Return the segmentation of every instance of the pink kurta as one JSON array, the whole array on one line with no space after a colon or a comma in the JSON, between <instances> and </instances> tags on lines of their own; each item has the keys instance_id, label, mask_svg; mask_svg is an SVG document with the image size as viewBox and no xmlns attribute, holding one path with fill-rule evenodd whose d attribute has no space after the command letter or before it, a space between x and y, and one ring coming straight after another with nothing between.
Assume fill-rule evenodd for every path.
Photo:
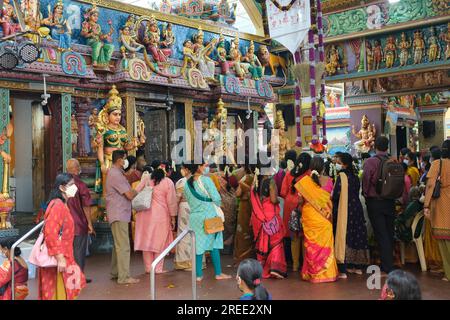
<instances>
[{"instance_id":1,"label":"pink kurta","mask_svg":"<svg viewBox=\"0 0 450 320\"><path fill-rule=\"evenodd\" d=\"M171 216L177 216L177 203L176 192L174 184L169 178L164 178L158 185L154 186L154 182L152 179L149 185L153 186L153 190L151 208L147 210L136 213L136 226L134 247L135 251L146 251L158 253L162 252L173 240L173 236L171 226Z\"/></svg>"}]
</instances>

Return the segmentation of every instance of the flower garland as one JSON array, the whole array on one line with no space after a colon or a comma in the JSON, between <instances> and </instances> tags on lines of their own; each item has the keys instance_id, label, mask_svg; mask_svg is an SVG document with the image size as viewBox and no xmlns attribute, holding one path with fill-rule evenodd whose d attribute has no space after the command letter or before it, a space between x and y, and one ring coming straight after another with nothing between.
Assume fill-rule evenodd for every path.
<instances>
[{"instance_id":1,"label":"flower garland","mask_svg":"<svg viewBox=\"0 0 450 320\"><path fill-rule=\"evenodd\" d=\"M323 27L323 20L322 7L321 0L317 0L317 19L318 29L319 61L324 64L325 58L324 42ZM326 136L326 113L324 112L322 120L322 136L323 134L322 144L325 145L328 143ZM322 76L321 84L320 99L325 105L325 99L324 101L325 93L325 88L324 73Z\"/></svg>"},{"instance_id":2,"label":"flower garland","mask_svg":"<svg viewBox=\"0 0 450 320\"><path fill-rule=\"evenodd\" d=\"M310 94L311 104L312 126L312 139L311 143L314 145L318 143L317 126L317 116L316 93L316 86L315 82L316 68L316 64L315 59L316 55L314 41L314 30L316 21L314 15L311 18L311 27L308 33L309 56L310 72Z\"/></svg>"},{"instance_id":3,"label":"flower garland","mask_svg":"<svg viewBox=\"0 0 450 320\"><path fill-rule=\"evenodd\" d=\"M281 6L281 4L276 0L271 0L271 1L279 10L284 11L289 11L293 5L294 5L297 0L291 0L291 2L286 6Z\"/></svg>"},{"instance_id":4,"label":"flower garland","mask_svg":"<svg viewBox=\"0 0 450 320\"><path fill-rule=\"evenodd\" d=\"M297 78L296 82L295 93L295 105L296 119L295 117L296 123L296 132L297 130L296 145L297 147L301 147L302 145L301 130L301 106L300 102L301 98L301 94L299 81ZM301 58L300 49L295 52L294 59L295 64L296 63L300 63L301 62Z\"/></svg>"}]
</instances>

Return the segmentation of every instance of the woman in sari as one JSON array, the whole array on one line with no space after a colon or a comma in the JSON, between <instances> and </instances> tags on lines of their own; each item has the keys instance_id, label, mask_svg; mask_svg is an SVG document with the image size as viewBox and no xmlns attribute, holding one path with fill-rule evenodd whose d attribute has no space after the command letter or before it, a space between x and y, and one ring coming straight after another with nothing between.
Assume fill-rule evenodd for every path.
<instances>
[{"instance_id":1,"label":"woman in sari","mask_svg":"<svg viewBox=\"0 0 450 320\"><path fill-rule=\"evenodd\" d=\"M333 222L335 238L335 249L336 259L338 263L339 275L340 278L347 278L347 272L363 275L363 267L369 263L368 250L368 241L366 225L362 206L359 199L360 187L360 181L352 165L352 156L348 153L343 153L337 156L336 167L339 173L335 185L332 196L333 208Z\"/></svg>"},{"instance_id":2,"label":"woman in sari","mask_svg":"<svg viewBox=\"0 0 450 320\"><path fill-rule=\"evenodd\" d=\"M153 188L151 203L151 208L136 213L136 218L134 251L142 251L145 270L146 273L150 273L152 263L170 244L173 240L173 235L172 231L175 229L177 210L177 203L175 187L172 181L166 176L165 171L160 166L151 172L151 180L146 182L147 174L143 175L140 183L146 183ZM156 267L156 273L160 274L168 271L163 269L164 263L163 258ZM151 169L145 167L145 172Z\"/></svg>"},{"instance_id":3,"label":"woman in sari","mask_svg":"<svg viewBox=\"0 0 450 320\"><path fill-rule=\"evenodd\" d=\"M302 209L302 221L304 236L305 255L303 261L302 278L313 283L332 282L337 280L338 272L334 251L334 246L333 227L331 222L332 210L332 205L330 197L333 186L332 180L328 177L323 176L324 165L324 161L321 157L317 156L312 159L310 167L312 171L311 176L304 176L295 186L305 202Z\"/></svg>"},{"instance_id":4,"label":"woman in sari","mask_svg":"<svg viewBox=\"0 0 450 320\"><path fill-rule=\"evenodd\" d=\"M228 254L232 254L233 244L234 238L236 230L237 214L237 198L235 192L235 188L232 187L231 180L237 180L233 175L232 177L229 167L224 163L219 165L219 171L215 173L219 183L220 188L218 189L222 202L221 207L225 217L224 228L224 253Z\"/></svg>"},{"instance_id":5,"label":"woman in sari","mask_svg":"<svg viewBox=\"0 0 450 320\"><path fill-rule=\"evenodd\" d=\"M47 246L49 256L54 256L57 261L57 267L52 267L38 268L38 296L40 300L73 300L77 298L81 290L85 287L86 281L83 273L75 261L73 251L74 229L74 221L66 203L68 199L75 196L77 189L72 176L66 173L57 175L54 187L50 194L50 200L44 217L45 225L43 229L45 242Z\"/></svg>"},{"instance_id":6,"label":"woman in sari","mask_svg":"<svg viewBox=\"0 0 450 320\"><path fill-rule=\"evenodd\" d=\"M284 199L283 218L283 223L285 227L285 233L284 237L291 239L291 249L293 264L293 272L298 272L300 265L300 254L302 246L301 241L301 234L292 232L287 228L290 216L292 211L300 206L300 201L301 199L294 187L296 183L306 175L309 175L310 171L309 169L311 157L308 153L301 153L297 159L294 168L288 172L283 180L280 195Z\"/></svg>"},{"instance_id":7,"label":"woman in sari","mask_svg":"<svg viewBox=\"0 0 450 320\"><path fill-rule=\"evenodd\" d=\"M263 278L268 278L273 277L281 280L287 276L287 268L284 250L283 239L285 232L282 220L280 214L280 209L278 201L278 194L275 182L271 176L264 174L259 174L259 169L256 169L254 183L250 194L252 209L251 223L255 240L257 259L263 267Z\"/></svg>"},{"instance_id":8,"label":"woman in sari","mask_svg":"<svg viewBox=\"0 0 450 320\"><path fill-rule=\"evenodd\" d=\"M236 191L236 195L239 200L236 233L234 247L234 260L237 265L243 260L254 256L253 239L253 235L250 224L250 220L252 212L252 206L250 200L251 187L254 177L253 173L254 171L254 166L247 164L245 166L245 174L239 182L239 186Z\"/></svg>"},{"instance_id":9,"label":"woman in sari","mask_svg":"<svg viewBox=\"0 0 450 320\"><path fill-rule=\"evenodd\" d=\"M11 286L12 276L12 269L10 252L14 241L10 240L3 240L0 244L0 250L5 259L3 263L0 267L0 300L11 300L12 296L12 290ZM14 253L15 265L14 269L15 269L14 275L15 279L15 300L24 300L28 296L29 290L27 285L28 279L28 266L21 256L21 249L16 246Z\"/></svg>"}]
</instances>

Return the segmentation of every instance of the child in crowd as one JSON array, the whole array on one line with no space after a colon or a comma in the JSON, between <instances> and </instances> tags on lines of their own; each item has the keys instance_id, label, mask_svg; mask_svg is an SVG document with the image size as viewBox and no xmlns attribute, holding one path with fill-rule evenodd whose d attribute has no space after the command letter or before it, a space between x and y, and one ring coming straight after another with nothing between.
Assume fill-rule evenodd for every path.
<instances>
[{"instance_id":1,"label":"child in crowd","mask_svg":"<svg viewBox=\"0 0 450 320\"><path fill-rule=\"evenodd\" d=\"M245 259L239 265L236 278L238 287L243 294L240 298L240 300L272 300L271 296L261 282L262 278L263 269L261 265L257 260L253 259Z\"/></svg>"},{"instance_id":2,"label":"child in crowd","mask_svg":"<svg viewBox=\"0 0 450 320\"><path fill-rule=\"evenodd\" d=\"M416 278L411 273L400 270L395 270L389 273L387 280L382 290L381 296L381 300L421 300L421 290Z\"/></svg>"},{"instance_id":3,"label":"child in crowd","mask_svg":"<svg viewBox=\"0 0 450 320\"><path fill-rule=\"evenodd\" d=\"M0 267L0 300L10 300L12 295L12 274L13 276L11 260L15 259L14 271L15 277L15 300L24 300L28 295L29 291L27 286L28 278L28 267L26 262L21 256L21 249L17 246L14 251L14 257L11 258L10 251L14 243L14 241L10 239L3 239L0 243L0 251L4 259L3 263Z\"/></svg>"}]
</instances>

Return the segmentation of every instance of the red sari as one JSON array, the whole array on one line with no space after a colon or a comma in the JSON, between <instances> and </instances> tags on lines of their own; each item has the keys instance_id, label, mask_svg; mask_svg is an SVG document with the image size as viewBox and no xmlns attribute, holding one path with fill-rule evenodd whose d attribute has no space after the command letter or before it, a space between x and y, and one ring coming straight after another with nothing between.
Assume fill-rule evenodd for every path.
<instances>
[{"instance_id":1,"label":"red sari","mask_svg":"<svg viewBox=\"0 0 450 320\"><path fill-rule=\"evenodd\" d=\"M57 300L62 299L73 300L77 298L81 290L85 287L86 281L83 273L75 261L73 253L74 225L72 216L66 204L61 199L54 199L49 205L44 218L45 219L44 236L49 255L54 256L58 254L63 254L66 260L66 270L62 273L57 273L57 267L42 268L38 268L39 300ZM62 228L62 236L59 240L59 233Z\"/></svg>"},{"instance_id":2,"label":"red sari","mask_svg":"<svg viewBox=\"0 0 450 320\"><path fill-rule=\"evenodd\" d=\"M255 244L257 256L257 259L263 267L263 278L271 278L271 272L275 272L285 277L287 274L287 267L284 250L283 239L285 232L282 219L281 218L279 205L273 204L270 199L270 197L264 197L262 204L259 198L254 192L252 187L251 193L252 212L251 219L251 223L255 237ZM278 221L279 229L275 234L270 235L263 229L263 224L275 218Z\"/></svg>"},{"instance_id":3,"label":"red sari","mask_svg":"<svg viewBox=\"0 0 450 320\"><path fill-rule=\"evenodd\" d=\"M15 263L15 300L24 300L28 295L29 290L27 286L28 276L28 269L22 266L20 262L16 260ZM5 289L2 295L0 291L0 300L11 300L12 296L11 283L12 279L12 275L11 260L6 259L0 267L0 288L2 287Z\"/></svg>"}]
</instances>

